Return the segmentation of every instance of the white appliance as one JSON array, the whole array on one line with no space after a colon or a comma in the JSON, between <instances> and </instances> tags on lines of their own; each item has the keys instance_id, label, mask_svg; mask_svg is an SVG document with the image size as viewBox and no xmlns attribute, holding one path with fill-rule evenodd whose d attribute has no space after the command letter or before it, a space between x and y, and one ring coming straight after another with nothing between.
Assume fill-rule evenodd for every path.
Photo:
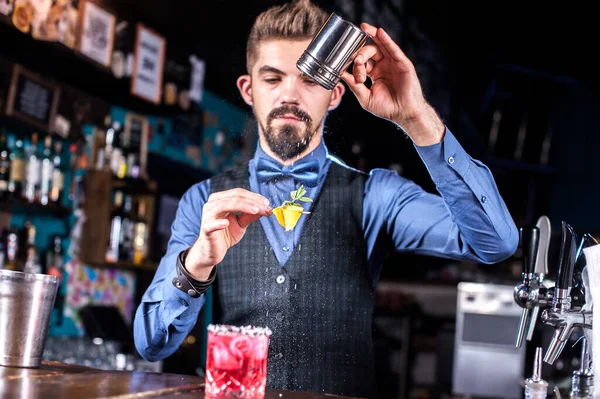
<instances>
[{"instance_id":1,"label":"white appliance","mask_svg":"<svg viewBox=\"0 0 600 399\"><path fill-rule=\"evenodd\" d=\"M524 378L525 345L518 349L515 344L522 309L516 304L513 298L514 285L503 285L476 283L458 283L455 342L452 381L453 394L495 398L523 398L523 388L521 383Z\"/></svg>"}]
</instances>

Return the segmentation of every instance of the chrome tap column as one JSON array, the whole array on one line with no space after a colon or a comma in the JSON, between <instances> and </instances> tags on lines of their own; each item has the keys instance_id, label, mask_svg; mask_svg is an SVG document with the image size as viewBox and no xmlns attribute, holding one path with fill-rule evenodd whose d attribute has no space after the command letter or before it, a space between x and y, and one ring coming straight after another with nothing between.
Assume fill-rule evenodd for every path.
<instances>
[{"instance_id":1,"label":"chrome tap column","mask_svg":"<svg viewBox=\"0 0 600 399\"><path fill-rule=\"evenodd\" d=\"M514 300L523 309L515 346L520 347L526 334L530 340L535 321L531 316L533 307L544 308L541 318L543 323L554 328L554 332L544 357L544 363L553 364L560 355L575 328L593 330L593 315L590 306L585 307L585 294L590 291L581 275L585 264L582 248L599 244L590 234L585 234L577 247L577 237L572 227L566 222L562 222L561 242L556 282L554 287L544 288L541 282L548 269L543 272L535 266L538 259L533 259L534 254L547 253L548 245L540 250L542 241L549 242L550 234L543 238L542 225L548 222L546 216L541 217L536 227L521 228L521 245L523 252L523 272L522 281L514 288ZM591 394L593 387L593 373L591 365L589 346L586 339L582 338L581 368L573 373L571 396L576 397L585 397Z\"/></svg>"},{"instance_id":2,"label":"chrome tap column","mask_svg":"<svg viewBox=\"0 0 600 399\"><path fill-rule=\"evenodd\" d=\"M520 244L523 255L523 262L522 281L514 288L514 298L516 303L523 308L516 340L516 346L521 348L524 337L530 342L536 324L540 307L547 307L553 302L554 290L546 288L543 284L544 279L548 272L547 259L551 233L550 221L545 215L538 219L536 226L529 227L520 229Z\"/></svg>"}]
</instances>

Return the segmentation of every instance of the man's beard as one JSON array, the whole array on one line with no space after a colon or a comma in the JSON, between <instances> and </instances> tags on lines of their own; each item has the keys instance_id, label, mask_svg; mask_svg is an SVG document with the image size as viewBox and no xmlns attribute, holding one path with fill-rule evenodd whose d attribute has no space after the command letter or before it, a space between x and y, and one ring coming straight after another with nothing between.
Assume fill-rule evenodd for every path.
<instances>
[{"instance_id":1,"label":"man's beard","mask_svg":"<svg viewBox=\"0 0 600 399\"><path fill-rule=\"evenodd\" d=\"M277 155L281 160L286 161L295 157L301 154L307 149L312 138L316 132L313 128L312 123L312 119L308 114L296 107L288 106L284 106L274 109L267 115L266 127L261 125L267 143L271 151ZM284 114L291 114L303 121L306 127L304 129L299 128L297 124L285 123L278 127L273 126L274 119Z\"/></svg>"}]
</instances>

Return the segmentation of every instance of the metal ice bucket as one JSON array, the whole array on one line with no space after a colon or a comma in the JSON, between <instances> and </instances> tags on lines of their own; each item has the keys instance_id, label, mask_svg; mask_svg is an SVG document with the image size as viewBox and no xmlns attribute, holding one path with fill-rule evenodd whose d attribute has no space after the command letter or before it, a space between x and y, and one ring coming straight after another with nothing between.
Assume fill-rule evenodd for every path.
<instances>
[{"instance_id":1,"label":"metal ice bucket","mask_svg":"<svg viewBox=\"0 0 600 399\"><path fill-rule=\"evenodd\" d=\"M49 275L25 273L16 271L0 270L0 365L12 367L26 367L35 368L40 366L50 323L50 319L59 284L58 277Z\"/></svg>"}]
</instances>

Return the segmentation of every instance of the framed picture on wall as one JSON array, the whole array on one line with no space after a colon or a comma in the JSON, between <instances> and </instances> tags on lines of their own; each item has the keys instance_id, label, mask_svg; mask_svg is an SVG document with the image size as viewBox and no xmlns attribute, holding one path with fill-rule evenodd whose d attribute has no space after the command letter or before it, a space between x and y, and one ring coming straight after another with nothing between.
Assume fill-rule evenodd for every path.
<instances>
[{"instance_id":1,"label":"framed picture on wall","mask_svg":"<svg viewBox=\"0 0 600 399\"><path fill-rule=\"evenodd\" d=\"M38 75L23 68L21 65L15 64L13 68L6 106L6 114L29 124L37 128L48 132L53 125L60 96L60 87L57 85L44 79Z\"/></svg>"},{"instance_id":2,"label":"framed picture on wall","mask_svg":"<svg viewBox=\"0 0 600 399\"><path fill-rule=\"evenodd\" d=\"M112 55L113 43L114 45L115 16L101 7L89 0L82 0L80 7L80 23L78 49L81 53L104 66L109 67Z\"/></svg>"},{"instance_id":3,"label":"framed picture on wall","mask_svg":"<svg viewBox=\"0 0 600 399\"><path fill-rule=\"evenodd\" d=\"M156 104L160 104L162 95L164 64L165 64L166 40L163 36L142 24L138 22L136 35L134 64L132 73L131 86L131 94L139 97Z\"/></svg>"}]
</instances>

